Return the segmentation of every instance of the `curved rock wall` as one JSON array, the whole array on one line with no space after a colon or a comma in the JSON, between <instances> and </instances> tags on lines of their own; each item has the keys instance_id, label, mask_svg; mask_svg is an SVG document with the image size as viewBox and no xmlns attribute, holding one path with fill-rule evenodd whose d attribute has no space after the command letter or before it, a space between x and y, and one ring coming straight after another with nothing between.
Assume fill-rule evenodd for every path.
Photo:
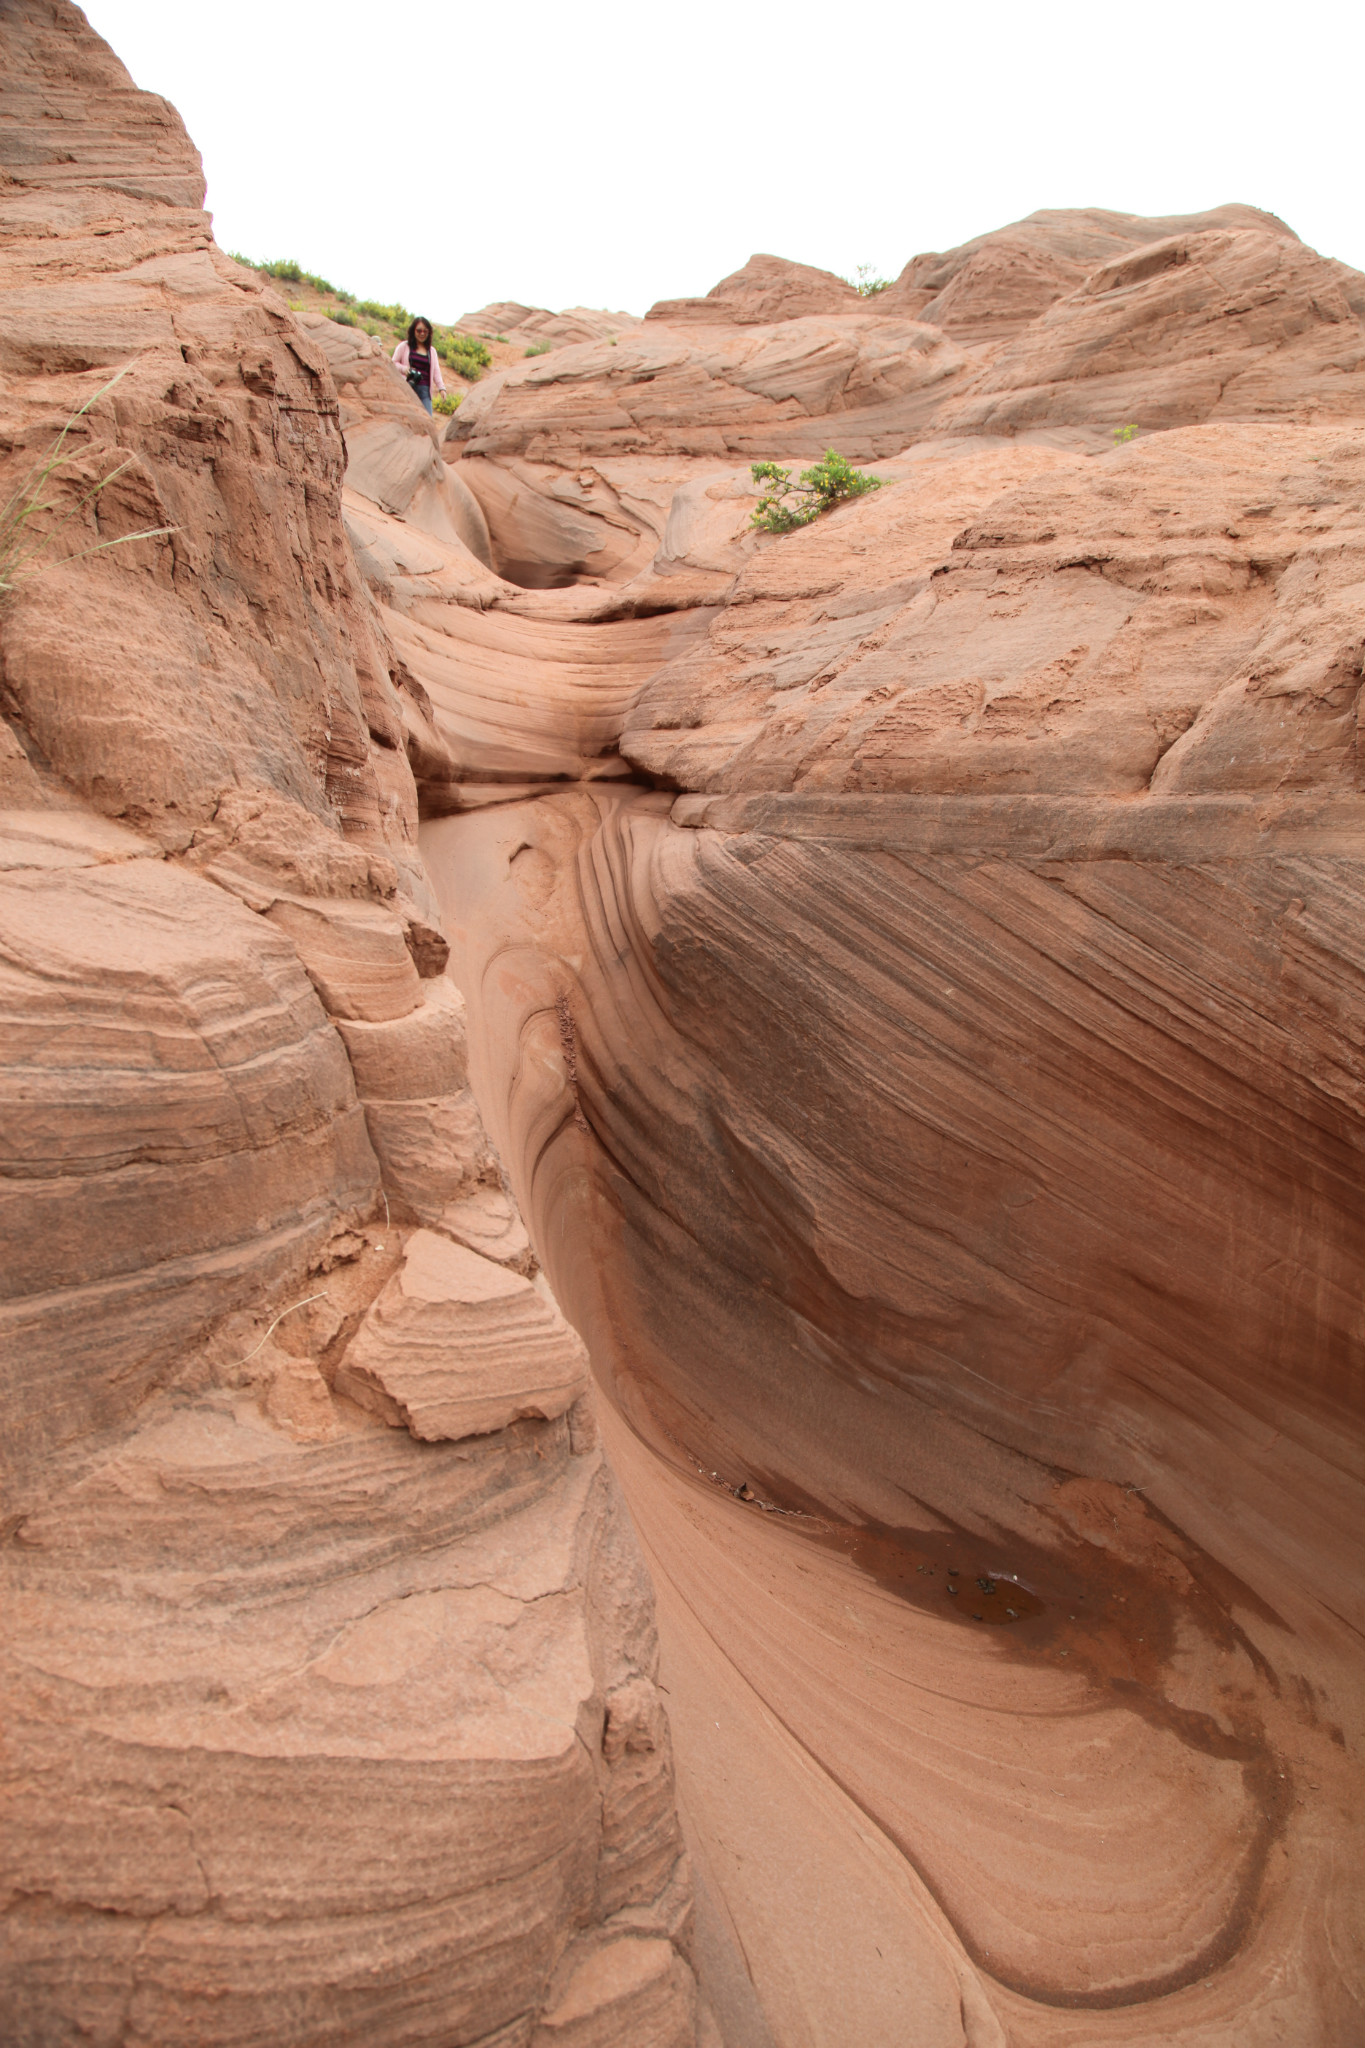
<instances>
[{"instance_id":1,"label":"curved rock wall","mask_svg":"<svg viewBox=\"0 0 1365 2048\"><path fill-rule=\"evenodd\" d=\"M565 316L553 353L484 379L443 434L361 336L290 311L211 246L196 159L170 109L138 92L65 0L11 0L4 13L0 494L87 399L64 503L114 469L1 619L0 993L6 1017L6 1403L12 1425L6 2007L14 2039L748 2048L1151 2048L1339 2048L1358 2024L1361 1118L1361 280L1247 207L1176 220L1048 214L912 264L878 300L771 257L641 323ZM804 460L830 445L876 467L880 488L794 537L757 537L750 459ZM655 1579L663 1644L586 1389L586 1341L609 1447ZM152 524L172 534L86 557L74 551Z\"/></svg>"},{"instance_id":2,"label":"curved rock wall","mask_svg":"<svg viewBox=\"0 0 1365 2048\"><path fill-rule=\"evenodd\" d=\"M471 1071L543 1258L614 1402L606 1425L657 1580L683 1793L705 1877L703 1935L739 1938L750 1980L720 1999L734 2038L971 2044L1315 2043L1351 2038L1361 1925L1346 1869L1361 1843L1359 1660L1362 880L1358 562L1364 452L1356 280L1303 249L1279 224L1233 210L1216 221L1152 223L972 357L938 410L877 467L883 487L786 539L744 539L685 648L634 690L618 744L642 785L541 794L422 827L471 1019ZM545 488L611 470L598 424L632 372L569 352L484 388L465 448L504 421ZM837 427L806 398L760 451L781 458ZM667 589L660 559L611 588L618 613ZM1216 332L1236 371L1206 382L1210 292L1228 293ZM1092 322L1143 340L1110 375ZM600 632L603 583L578 590L580 628ZM1005 439L1007 385L1036 433ZM659 460L684 442L682 384ZM799 314L784 329L794 350L820 346Z\"/></svg>"},{"instance_id":3,"label":"curved rock wall","mask_svg":"<svg viewBox=\"0 0 1365 2048\"><path fill-rule=\"evenodd\" d=\"M480 576L478 504L443 464L425 418L388 365L316 345L280 300L213 248L198 160L171 108L139 91L66 0L8 0L0 9L0 503L24 494L66 419L73 422L34 532L46 545L0 615L0 1170L6 1721L0 2030L14 2044L504 2045L693 2048L701 2018L691 1964L691 1885L678 1827L648 1582L598 1439L581 1346L551 1299L469 1089L464 1014L417 841L418 783L449 777L451 756L375 608L342 523L343 421L357 425L358 474L399 512L439 521L447 548ZM150 526L170 534L105 548Z\"/></svg>"}]
</instances>

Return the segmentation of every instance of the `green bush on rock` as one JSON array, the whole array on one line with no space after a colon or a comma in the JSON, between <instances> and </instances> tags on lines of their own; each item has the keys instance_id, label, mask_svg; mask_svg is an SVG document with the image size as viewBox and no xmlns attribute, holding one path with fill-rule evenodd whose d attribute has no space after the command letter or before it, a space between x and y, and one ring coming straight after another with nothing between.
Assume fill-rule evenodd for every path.
<instances>
[{"instance_id":1,"label":"green bush on rock","mask_svg":"<svg viewBox=\"0 0 1365 2048\"><path fill-rule=\"evenodd\" d=\"M802 472L796 484L791 481L791 472L771 462L756 462L750 466L754 482L771 486L755 508L750 524L762 532L786 534L810 523L836 505L881 486L883 480L852 468L847 459L830 447L820 462Z\"/></svg>"},{"instance_id":2,"label":"green bush on rock","mask_svg":"<svg viewBox=\"0 0 1365 2048\"><path fill-rule=\"evenodd\" d=\"M256 262L237 252L229 252L233 260L279 282L307 285L317 292L335 297L344 304L354 304L354 295L334 286L327 280L306 270L294 259L280 259L262 262Z\"/></svg>"},{"instance_id":3,"label":"green bush on rock","mask_svg":"<svg viewBox=\"0 0 1365 2048\"><path fill-rule=\"evenodd\" d=\"M356 301L356 310L360 315L383 323L393 328L406 330L412 317L407 308L398 302L386 303L368 300Z\"/></svg>"},{"instance_id":4,"label":"green bush on rock","mask_svg":"<svg viewBox=\"0 0 1365 2048\"><path fill-rule=\"evenodd\" d=\"M873 264L861 264L856 267L855 277L847 281L853 284L855 290L863 297L874 297L889 289L893 281L878 275Z\"/></svg>"},{"instance_id":5,"label":"green bush on rock","mask_svg":"<svg viewBox=\"0 0 1365 2048\"><path fill-rule=\"evenodd\" d=\"M435 332L435 346L443 362L468 381L474 381L492 364L491 352L482 341L460 332L439 328Z\"/></svg>"}]
</instances>

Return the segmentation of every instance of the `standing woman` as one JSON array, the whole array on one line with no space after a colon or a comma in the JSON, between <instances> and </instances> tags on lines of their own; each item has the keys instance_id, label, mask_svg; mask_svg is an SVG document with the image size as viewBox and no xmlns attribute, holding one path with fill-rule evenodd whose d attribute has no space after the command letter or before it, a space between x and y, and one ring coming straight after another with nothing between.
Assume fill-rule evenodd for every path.
<instances>
[{"instance_id":1,"label":"standing woman","mask_svg":"<svg viewBox=\"0 0 1365 2048\"><path fill-rule=\"evenodd\" d=\"M439 359L433 344L432 328L428 320L419 316L410 323L405 341L399 343L394 352L393 361L406 375L407 381L429 415L433 410L432 392L445 390Z\"/></svg>"}]
</instances>

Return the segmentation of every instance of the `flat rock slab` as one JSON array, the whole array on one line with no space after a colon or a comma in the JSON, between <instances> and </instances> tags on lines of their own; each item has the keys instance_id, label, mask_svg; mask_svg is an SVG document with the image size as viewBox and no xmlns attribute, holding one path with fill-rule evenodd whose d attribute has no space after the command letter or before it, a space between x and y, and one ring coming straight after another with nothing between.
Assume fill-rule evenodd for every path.
<instances>
[{"instance_id":1,"label":"flat rock slab","mask_svg":"<svg viewBox=\"0 0 1365 2048\"><path fill-rule=\"evenodd\" d=\"M554 1419L564 1414L587 1387L587 1357L579 1339L545 1295L522 1276L430 1230L418 1230L408 1243L404 1263L376 1300L347 1351L336 1378L337 1391L424 1441L453 1440L500 1430L525 1417Z\"/></svg>"}]
</instances>

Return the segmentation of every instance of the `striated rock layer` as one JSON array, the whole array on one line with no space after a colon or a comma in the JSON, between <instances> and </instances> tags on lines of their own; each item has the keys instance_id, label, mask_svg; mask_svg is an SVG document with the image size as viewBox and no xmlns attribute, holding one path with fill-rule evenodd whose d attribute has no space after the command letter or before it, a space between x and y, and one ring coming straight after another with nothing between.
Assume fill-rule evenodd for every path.
<instances>
[{"instance_id":1,"label":"striated rock layer","mask_svg":"<svg viewBox=\"0 0 1365 2048\"><path fill-rule=\"evenodd\" d=\"M598 1438L582 1347L549 1294L469 1086L464 1010L417 840L419 781L449 779L451 757L371 598L343 523L344 422L379 521L420 513L489 581L487 529L400 378L369 350L315 339L211 242L199 163L174 112L131 81L66 0L8 0L0 9L0 505L18 493L72 421L35 533L46 545L0 616L0 1203L0 1370L5 1472L0 2034L17 2048L198 2044L693 2048L705 2018L691 1966L691 1882L679 1830L648 1580Z\"/></svg>"},{"instance_id":2,"label":"striated rock layer","mask_svg":"<svg viewBox=\"0 0 1365 2048\"><path fill-rule=\"evenodd\" d=\"M5 1072L8 1712L4 2010L15 2041L518 2044L518 2048L1118 2048L1339 2048L1360 2033L1362 857L1360 718L1365 281L1249 207L1169 220L1049 213L910 264L877 299L772 256L640 323L499 305L473 317L556 345L482 381L443 431L357 332L289 310L212 247L194 151L61 0L9 0L3 36L0 493L87 399L66 504L119 465L4 616L0 943ZM881 486L793 537L756 536L751 460L806 461L834 442ZM662 1688L648 1587L598 1436L584 1347L660 1604ZM163 524L171 534L78 559L77 547Z\"/></svg>"},{"instance_id":3,"label":"striated rock layer","mask_svg":"<svg viewBox=\"0 0 1365 2048\"><path fill-rule=\"evenodd\" d=\"M601 489L623 461L679 464L671 505L728 505L730 557L580 575L579 592L502 591L491 605L556 621L548 691L575 645L677 595L694 637L632 690L616 744L635 776L427 820L421 833L471 1017L471 1072L542 1258L613 1399L607 1429L657 1581L684 1800L704 1874L702 1945L738 1936L748 1975L712 1971L724 2025L738 2042L1305 2045L1332 2048L1359 2032L1361 1342L1365 822L1358 739L1365 436L1361 279L1305 249L1281 223L1233 207L1184 222L1048 215L923 266L920 285L976 308L916 339L873 303L817 330L795 274L785 321L766 260L603 356L569 349L482 385L447 452L542 494ZM883 487L791 538L749 537L736 456L798 457L829 442L877 464ZM815 370L885 345L896 362L962 359L927 395L846 404ZM1015 288L1023 249L1055 256L1049 287ZM782 347L807 382L762 383Z\"/></svg>"}]
</instances>

